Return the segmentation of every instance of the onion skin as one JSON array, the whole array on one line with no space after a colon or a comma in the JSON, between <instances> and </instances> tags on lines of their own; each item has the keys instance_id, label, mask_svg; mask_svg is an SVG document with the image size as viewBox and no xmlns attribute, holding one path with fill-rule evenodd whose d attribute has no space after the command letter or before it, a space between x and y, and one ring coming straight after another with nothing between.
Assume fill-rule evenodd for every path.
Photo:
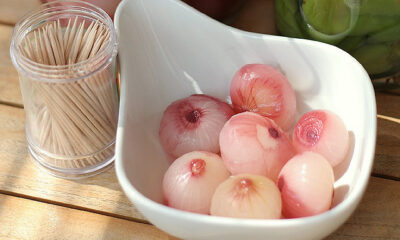
<instances>
[{"instance_id":1,"label":"onion skin","mask_svg":"<svg viewBox=\"0 0 400 240\"><path fill-rule=\"evenodd\" d=\"M282 197L282 213L287 218L295 218L311 216L319 214L329 210L331 205L333 196L334 174L331 166L327 160L322 156L316 153L310 152L304 152L292 158L281 170L278 180L278 188L280 189Z\"/></svg>"},{"instance_id":2,"label":"onion skin","mask_svg":"<svg viewBox=\"0 0 400 240\"><path fill-rule=\"evenodd\" d=\"M350 143L348 132L342 120L333 112L325 110L314 110L303 115L296 124L293 133L293 145L298 152L312 151L320 154L326 158L330 163L333 168L343 162L347 154Z\"/></svg>"},{"instance_id":3,"label":"onion skin","mask_svg":"<svg viewBox=\"0 0 400 240\"><path fill-rule=\"evenodd\" d=\"M220 138L221 156L228 170L233 174L249 173L266 176L276 182L279 173L281 169L288 160L295 155L295 151L287 135L272 120L250 112L245 112L233 116L223 127L220 134Z\"/></svg>"},{"instance_id":4,"label":"onion skin","mask_svg":"<svg viewBox=\"0 0 400 240\"><path fill-rule=\"evenodd\" d=\"M200 94L196 94L183 99L177 100L168 106L163 115L160 125L159 134L159 138L165 152L169 154L174 159L179 157L186 153L193 151L206 151L216 153L220 153L219 140L219 133L225 123L234 113L233 109L226 103L216 98L209 96Z\"/></svg>"},{"instance_id":5,"label":"onion skin","mask_svg":"<svg viewBox=\"0 0 400 240\"><path fill-rule=\"evenodd\" d=\"M241 175L232 176L218 186L212 199L211 210L210 209L211 215L238 218L248 218L271 219L278 219L281 215L281 206L282 206L280 193L273 181L263 176L248 174L239 174Z\"/></svg>"},{"instance_id":6,"label":"onion skin","mask_svg":"<svg viewBox=\"0 0 400 240\"><path fill-rule=\"evenodd\" d=\"M219 155L212 153L201 151L195 151L186 154L175 160L166 171L163 180L163 191L165 204L171 207L182 210L198 213L209 214L211 200L215 190L219 184L228 178L231 175L224 165Z\"/></svg>"},{"instance_id":7,"label":"onion skin","mask_svg":"<svg viewBox=\"0 0 400 240\"><path fill-rule=\"evenodd\" d=\"M231 83L230 92L233 108L237 112L251 111L274 120L283 130L287 131L293 125L296 111L296 99L294 90L285 76L277 70L270 66L263 64L248 64L239 69L234 76Z\"/></svg>"}]
</instances>

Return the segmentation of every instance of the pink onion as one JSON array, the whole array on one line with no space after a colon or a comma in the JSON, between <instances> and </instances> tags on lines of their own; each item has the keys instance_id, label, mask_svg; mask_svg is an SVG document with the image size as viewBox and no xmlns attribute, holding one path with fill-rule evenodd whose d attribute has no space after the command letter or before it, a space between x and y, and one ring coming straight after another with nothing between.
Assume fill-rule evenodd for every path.
<instances>
[{"instance_id":1,"label":"pink onion","mask_svg":"<svg viewBox=\"0 0 400 240\"><path fill-rule=\"evenodd\" d=\"M245 112L233 116L223 127L220 134L220 145L222 158L229 171L233 174L249 173L266 176L276 182L279 173L281 169L290 158L295 155L294 149L287 135L272 120L250 112Z\"/></svg>"},{"instance_id":2,"label":"pink onion","mask_svg":"<svg viewBox=\"0 0 400 240\"><path fill-rule=\"evenodd\" d=\"M273 181L265 177L251 174L239 174L241 175L232 176L228 179L218 186L212 199L211 208L211 215L240 218L257 218L276 219L281 217L281 198L280 193Z\"/></svg>"},{"instance_id":3,"label":"pink onion","mask_svg":"<svg viewBox=\"0 0 400 240\"><path fill-rule=\"evenodd\" d=\"M235 112L251 111L274 120L283 130L288 130L292 125L294 120L296 109L296 101L295 94L287 78L281 73L272 67L264 64L249 64L242 67L235 75L231 83L230 94Z\"/></svg>"},{"instance_id":4,"label":"pink onion","mask_svg":"<svg viewBox=\"0 0 400 240\"><path fill-rule=\"evenodd\" d=\"M186 153L197 150L202 151L207 151L215 153L219 153L220 149L219 144L219 133L225 123L234 113L231 107L227 104L218 99L205 95L196 94L186 98L173 102L165 111L162 118L159 131L159 135L161 143L165 151L173 157L176 158Z\"/></svg>"},{"instance_id":5,"label":"pink onion","mask_svg":"<svg viewBox=\"0 0 400 240\"><path fill-rule=\"evenodd\" d=\"M331 166L327 160L322 156L316 153L310 152L304 152L294 157L283 167L278 180L278 186L281 192L282 200L283 215L288 218L306 217L322 213L329 210L332 202L333 194L334 174Z\"/></svg>"},{"instance_id":6,"label":"pink onion","mask_svg":"<svg viewBox=\"0 0 400 240\"><path fill-rule=\"evenodd\" d=\"M179 209L192 212L207 214L209 213L212 195L219 184L228 178L230 174L223 164L222 159L216 154L207 152L195 151L186 154L175 160L168 169L165 174L163 180L163 192L166 205Z\"/></svg>"},{"instance_id":7,"label":"pink onion","mask_svg":"<svg viewBox=\"0 0 400 240\"><path fill-rule=\"evenodd\" d=\"M334 113L326 110L316 110L304 114L297 123L294 129L293 136L293 145L298 152L311 151L318 153L325 157L330 163L334 167L341 163L344 160L349 148L349 134L342 120Z\"/></svg>"}]
</instances>

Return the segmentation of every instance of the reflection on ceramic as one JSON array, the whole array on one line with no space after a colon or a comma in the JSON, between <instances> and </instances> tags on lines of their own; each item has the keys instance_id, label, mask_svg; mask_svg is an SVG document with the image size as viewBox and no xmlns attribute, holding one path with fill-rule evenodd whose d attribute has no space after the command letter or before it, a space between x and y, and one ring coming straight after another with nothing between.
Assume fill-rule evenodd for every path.
<instances>
[{"instance_id":1,"label":"reflection on ceramic","mask_svg":"<svg viewBox=\"0 0 400 240\"><path fill-rule=\"evenodd\" d=\"M374 94L369 77L361 65L345 52L333 46L312 41L257 34L245 32L223 25L200 13L178 0L124 0L117 9L115 24L120 37L121 80L122 84L120 112L117 139L116 170L118 178L125 193L143 215L156 226L172 235L186 239L320 239L337 229L353 212L360 200L366 187L373 162L376 134L376 110ZM352 137L352 145L345 166L339 166L336 173L334 208L327 212L313 217L297 219L269 220L235 219L203 215L180 211L162 205L161 183L163 174L168 166L168 160L159 142L158 129L163 110L173 101L197 93L205 93L224 99L228 99L230 82L236 70L247 63L262 63L274 65L285 73L296 92L298 106L297 119L308 110L321 108L330 110L341 116Z\"/></svg>"}]
</instances>

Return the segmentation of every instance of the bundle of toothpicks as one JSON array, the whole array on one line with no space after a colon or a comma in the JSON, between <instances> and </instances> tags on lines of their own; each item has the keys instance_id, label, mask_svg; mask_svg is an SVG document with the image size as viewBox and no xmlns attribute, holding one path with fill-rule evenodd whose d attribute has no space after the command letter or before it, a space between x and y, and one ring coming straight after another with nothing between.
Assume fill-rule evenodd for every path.
<instances>
[{"instance_id":1,"label":"bundle of toothpicks","mask_svg":"<svg viewBox=\"0 0 400 240\"><path fill-rule=\"evenodd\" d=\"M23 82L30 84L29 89L33 102L29 104L28 125L31 135L29 140L39 148L55 156L61 156L61 158L46 158L46 162L54 167L67 168L84 168L98 164L114 154L114 150L110 148L102 151L115 142L116 126L116 118L118 103L116 92L113 66L108 66L99 71L71 81L40 81L32 79L24 79ZM87 22L76 18L70 20L63 28L59 20L47 22L27 35L20 47L21 53L31 60L39 64L59 66L65 65L69 66L93 58L110 42L110 30L99 22ZM76 75L71 66L71 77Z\"/></svg>"}]
</instances>

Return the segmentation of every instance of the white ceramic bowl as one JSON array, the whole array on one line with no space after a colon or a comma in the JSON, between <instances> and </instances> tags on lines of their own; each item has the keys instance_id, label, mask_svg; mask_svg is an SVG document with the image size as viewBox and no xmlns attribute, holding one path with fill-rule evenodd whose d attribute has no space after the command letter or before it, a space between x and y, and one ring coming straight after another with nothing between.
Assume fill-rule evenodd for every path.
<instances>
[{"instance_id":1,"label":"white ceramic bowl","mask_svg":"<svg viewBox=\"0 0 400 240\"><path fill-rule=\"evenodd\" d=\"M250 33L231 28L215 21L177 0L124 0L117 9L115 23L120 39L121 85L121 97L119 123L117 136L116 165L117 176L125 193L141 213L152 223L169 234L186 239L320 239L328 235L344 223L357 206L367 185L373 161L376 135L376 109L373 89L367 73L357 61L349 55L336 47L312 41ZM336 175L334 205L330 211L316 216L298 219L268 220L236 219L195 214L174 209L162 205L162 191L161 185L163 174L169 165L158 139L158 130L163 111L173 101L195 93L204 93L223 99L228 99L230 82L236 70L247 63L262 63L274 65L285 73L296 92L298 116L312 109L328 109L340 115L350 133L352 144L347 160L334 170Z\"/></svg>"}]
</instances>

